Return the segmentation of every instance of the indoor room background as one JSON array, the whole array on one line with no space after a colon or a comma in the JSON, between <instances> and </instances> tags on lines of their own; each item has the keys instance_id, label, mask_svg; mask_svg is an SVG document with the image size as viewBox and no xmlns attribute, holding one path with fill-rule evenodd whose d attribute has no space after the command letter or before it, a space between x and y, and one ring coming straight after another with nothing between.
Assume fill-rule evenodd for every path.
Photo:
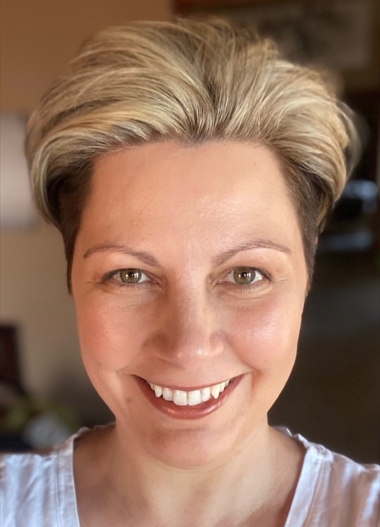
<instances>
[{"instance_id":1,"label":"indoor room background","mask_svg":"<svg viewBox=\"0 0 380 527\"><path fill-rule=\"evenodd\" d=\"M378 0L268 0L264 1L202 0L64 0L1 0L1 119L14 115L21 122L26 120L55 76L61 72L84 38L107 26L122 25L135 20L170 20L174 15L189 16L219 15L243 24L256 24L260 31L276 38L289 56L295 60L315 62L337 70L340 89L343 97L358 114L358 125L363 141L363 158L320 243L313 289L307 301L296 366L287 386L270 413L270 424L284 425L308 438L362 462L379 462L380 329L380 293L379 289L380 241L377 188L379 182L380 30ZM88 426L109 421L113 418L90 384L81 361L78 343L73 299L67 292L64 253L60 233L31 212L25 222L17 224L17 218L23 211L16 201L11 212L16 221L1 220L1 271L0 436L25 438L25 429L35 417L48 414L63 424L62 434L76 426Z\"/></svg>"}]
</instances>

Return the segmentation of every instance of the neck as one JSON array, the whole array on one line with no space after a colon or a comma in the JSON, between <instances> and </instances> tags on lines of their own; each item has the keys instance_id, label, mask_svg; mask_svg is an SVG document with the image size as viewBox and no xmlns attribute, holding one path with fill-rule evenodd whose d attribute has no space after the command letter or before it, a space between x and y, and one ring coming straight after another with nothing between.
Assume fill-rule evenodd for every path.
<instances>
[{"instance_id":1,"label":"neck","mask_svg":"<svg viewBox=\"0 0 380 527\"><path fill-rule=\"evenodd\" d=\"M104 474L113 492L125 506L129 516L148 523L153 519L155 525L186 525L191 517L191 525L204 526L216 525L223 521L232 524L240 524L249 517L257 516L272 503L279 485L278 457L279 434L268 426L265 420L233 453L206 466L185 469L169 466L146 454L127 430L118 424L104 436L102 448Z\"/></svg>"}]
</instances>

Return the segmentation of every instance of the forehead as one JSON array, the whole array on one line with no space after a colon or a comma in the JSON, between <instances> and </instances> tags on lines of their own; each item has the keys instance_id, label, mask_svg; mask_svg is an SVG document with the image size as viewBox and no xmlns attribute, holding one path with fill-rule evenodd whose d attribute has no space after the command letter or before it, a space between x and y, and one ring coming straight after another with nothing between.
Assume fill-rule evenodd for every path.
<instances>
[{"instance_id":1,"label":"forehead","mask_svg":"<svg viewBox=\"0 0 380 527\"><path fill-rule=\"evenodd\" d=\"M214 239L216 235L234 238L238 233L276 238L279 243L287 238L299 237L296 214L277 160L266 147L234 143L212 142L197 146L183 146L176 143L163 143L149 144L106 155L98 159L94 168L91 195L82 220L82 227L97 236L121 237L128 231L128 236L153 236L182 235L188 237L194 236L198 239Z\"/></svg>"}]
</instances>

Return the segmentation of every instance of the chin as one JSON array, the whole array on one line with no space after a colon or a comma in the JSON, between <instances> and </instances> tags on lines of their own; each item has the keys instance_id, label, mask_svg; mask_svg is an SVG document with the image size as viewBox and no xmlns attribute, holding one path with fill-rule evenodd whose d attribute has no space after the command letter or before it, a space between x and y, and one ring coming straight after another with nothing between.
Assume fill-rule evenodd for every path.
<instances>
[{"instance_id":1,"label":"chin","mask_svg":"<svg viewBox=\"0 0 380 527\"><path fill-rule=\"evenodd\" d=\"M176 418L158 410L137 392L121 398L112 397L106 398L108 394L101 394L104 400L116 417L116 426L119 431L118 435L132 456L142 459L147 457L165 465L179 469L195 469L207 466L215 466L222 465L237 455L244 447L248 445L262 425L267 423L266 404L252 404L250 390L251 382L241 384L232 397L211 413L201 418Z\"/></svg>"},{"instance_id":2,"label":"chin","mask_svg":"<svg viewBox=\"0 0 380 527\"><path fill-rule=\"evenodd\" d=\"M259 419L248 412L242 412L237 415L214 415L198 420L178 422L169 418L160 416L156 419L148 421L144 419L131 423L130 419L126 422L125 416L122 424L117 418L117 424L126 432L122 434L126 440L125 444L133 445L136 456L148 457L167 466L178 469L195 470L202 467L219 466L226 463L246 447L263 423L267 423L266 414ZM124 436L128 434L128 439Z\"/></svg>"}]
</instances>

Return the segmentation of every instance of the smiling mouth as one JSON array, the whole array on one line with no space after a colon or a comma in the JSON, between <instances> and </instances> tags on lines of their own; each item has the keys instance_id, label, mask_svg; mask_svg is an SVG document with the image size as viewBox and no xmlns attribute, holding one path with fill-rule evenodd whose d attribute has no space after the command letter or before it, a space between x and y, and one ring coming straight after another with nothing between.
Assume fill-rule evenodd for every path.
<instances>
[{"instance_id":1,"label":"smiling mouth","mask_svg":"<svg viewBox=\"0 0 380 527\"><path fill-rule=\"evenodd\" d=\"M207 387L201 389L188 391L175 389L171 389L167 387L160 386L152 383L147 382L157 398L161 397L167 401L173 402L176 406L195 406L208 401L213 397L215 401L230 383L230 380L228 380L217 384Z\"/></svg>"},{"instance_id":2,"label":"smiling mouth","mask_svg":"<svg viewBox=\"0 0 380 527\"><path fill-rule=\"evenodd\" d=\"M172 418L179 419L196 419L203 418L209 415L225 404L241 381L244 375L243 374L229 380L213 385L197 389L187 390L166 387L152 383L135 375L135 379L145 397L156 409Z\"/></svg>"}]
</instances>

